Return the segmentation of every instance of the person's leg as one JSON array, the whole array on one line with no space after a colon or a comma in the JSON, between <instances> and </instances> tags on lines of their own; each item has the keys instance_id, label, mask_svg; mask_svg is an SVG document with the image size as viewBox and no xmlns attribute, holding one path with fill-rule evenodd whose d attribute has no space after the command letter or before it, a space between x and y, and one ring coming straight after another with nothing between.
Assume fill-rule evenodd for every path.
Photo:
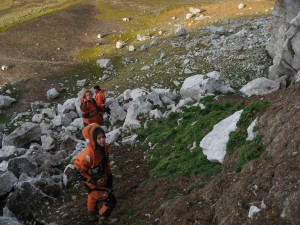
<instances>
[{"instance_id":1,"label":"person's leg","mask_svg":"<svg viewBox=\"0 0 300 225\"><path fill-rule=\"evenodd\" d=\"M96 221L97 219L96 210L97 196L95 196L95 191L91 191L88 195L87 207L88 211L88 215L89 221Z\"/></svg>"},{"instance_id":2,"label":"person's leg","mask_svg":"<svg viewBox=\"0 0 300 225\"><path fill-rule=\"evenodd\" d=\"M108 197L104 202L104 203L100 209L99 211L99 215L100 217L99 222L100 224L106 222L108 224L112 224L116 222L118 220L116 219L109 218L109 217L111 214L116 205L117 202L115 196L111 193L109 193Z\"/></svg>"}]
</instances>

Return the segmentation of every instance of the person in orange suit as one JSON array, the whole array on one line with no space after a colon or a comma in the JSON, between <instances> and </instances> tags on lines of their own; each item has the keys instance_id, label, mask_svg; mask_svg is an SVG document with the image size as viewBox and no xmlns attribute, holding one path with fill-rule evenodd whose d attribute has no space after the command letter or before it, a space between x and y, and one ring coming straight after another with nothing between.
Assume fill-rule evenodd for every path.
<instances>
[{"instance_id":1,"label":"person in orange suit","mask_svg":"<svg viewBox=\"0 0 300 225\"><path fill-rule=\"evenodd\" d=\"M95 85L94 87L95 93L95 100L97 104L98 108L100 112L100 120L103 121L103 114L106 113L110 114L110 110L108 106L106 106L106 102L105 91L102 89L101 89L99 85Z\"/></svg>"},{"instance_id":2,"label":"person in orange suit","mask_svg":"<svg viewBox=\"0 0 300 225\"><path fill-rule=\"evenodd\" d=\"M101 89L99 85L95 85L94 87L95 93L95 99L98 106L100 108L104 111L105 103L106 99L104 90Z\"/></svg>"},{"instance_id":3,"label":"person in orange suit","mask_svg":"<svg viewBox=\"0 0 300 225\"><path fill-rule=\"evenodd\" d=\"M84 126L88 126L87 125L92 123L96 123L100 125L102 124L103 119L100 115L99 109L95 100L93 97L93 93L89 90L86 90L82 98L80 100L81 103L80 108L81 109Z\"/></svg>"},{"instance_id":4,"label":"person in orange suit","mask_svg":"<svg viewBox=\"0 0 300 225\"><path fill-rule=\"evenodd\" d=\"M79 170L80 173L83 178L84 183L88 190L88 196L87 203L88 215L89 221L93 221L97 220L97 211L98 209L99 223L102 224L113 224L118 220L110 218L112 212L116 205L116 199L112 192L112 170L110 165L108 145L104 142L106 137L104 132L102 128L96 123L92 123L85 127L82 132L85 139L87 143L86 149L75 159L74 163L74 167ZM97 209L97 204L99 205L100 202L100 205Z\"/></svg>"}]
</instances>

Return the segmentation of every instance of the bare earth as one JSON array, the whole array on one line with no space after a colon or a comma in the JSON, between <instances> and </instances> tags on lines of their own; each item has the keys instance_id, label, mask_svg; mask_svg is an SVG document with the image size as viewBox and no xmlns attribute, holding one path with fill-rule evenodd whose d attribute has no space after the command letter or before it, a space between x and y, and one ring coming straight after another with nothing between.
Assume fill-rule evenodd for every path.
<instances>
[{"instance_id":1,"label":"bare earth","mask_svg":"<svg viewBox=\"0 0 300 225\"><path fill-rule=\"evenodd\" d=\"M165 179L147 183L146 181L149 176L150 167L145 163L143 150L126 147L112 148L113 160L117 166L114 171L114 190L118 203L112 216L119 218L119 225L146 224L182 225L237 224L273 224L300 224L299 212L300 208L300 172L300 155L298 151L300 144L299 108L300 104L300 86L298 84L285 90L278 91L266 98L272 102L272 106L264 113L259 122L264 136L268 154L264 154L259 158L247 164L241 173L234 173L234 162L236 155L226 157L222 173L214 178L208 183L208 178L194 177L187 177L174 181ZM92 17L98 13L95 9L93 0L66 10L50 14L26 23L0 34L0 63L14 66L9 71L0 71L0 84L8 83L14 83L25 90L22 100L24 105L36 100L45 100L47 90L55 86L64 79L70 79L70 86L74 85L71 79L60 72L62 68L72 65L78 65L75 55L79 50L93 46L97 43L97 33L108 34L120 29L117 25L104 23ZM60 225L88 224L86 213L86 194L81 186L77 186L74 193L66 194L65 198L59 199L49 205L41 204L41 214L36 216L42 220ZM251 220L247 216L251 205L259 206L263 200L267 208ZM280 216L284 207L288 209L285 214L289 221ZM198 184L193 190L188 188L190 184ZM295 200L294 207L287 208ZM174 192L176 197L172 196Z\"/></svg>"},{"instance_id":2,"label":"bare earth","mask_svg":"<svg viewBox=\"0 0 300 225\"><path fill-rule=\"evenodd\" d=\"M66 80L71 81L67 84L71 87L75 84L73 79L62 74L63 69L72 65L79 65L80 63L75 57L79 50L94 46L99 40L96 38L98 33L105 34L109 34L120 29L117 25L103 22L93 17L100 12L95 7L96 1L90 0L83 4L78 5L69 9L49 14L20 25L0 34L0 64L13 66L7 71L0 71L0 86L6 83L13 83L18 89L22 90L22 98L20 101L26 104L36 100L46 100L46 91L53 87L59 88L59 82Z\"/></svg>"}]
</instances>

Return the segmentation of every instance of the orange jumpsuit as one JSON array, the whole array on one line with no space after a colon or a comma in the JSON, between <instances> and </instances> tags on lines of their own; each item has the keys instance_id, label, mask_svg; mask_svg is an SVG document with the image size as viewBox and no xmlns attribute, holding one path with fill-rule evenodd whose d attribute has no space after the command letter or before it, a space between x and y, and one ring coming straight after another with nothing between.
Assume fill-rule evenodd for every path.
<instances>
[{"instance_id":1,"label":"orange jumpsuit","mask_svg":"<svg viewBox=\"0 0 300 225\"><path fill-rule=\"evenodd\" d=\"M84 183L89 190L87 203L88 213L91 214L95 212L96 208L97 202L101 201L103 203L98 212L99 215L108 217L110 215L116 204L116 200L108 187L109 179L112 173L109 158L109 154L108 145L106 144L102 150L96 150L96 144L93 138L93 133L96 128L101 126L97 124L93 123L84 128L82 132L84 137L88 144L85 150L75 159L74 163L75 169L76 167L84 178ZM90 182L93 180L98 182Z\"/></svg>"},{"instance_id":2,"label":"orange jumpsuit","mask_svg":"<svg viewBox=\"0 0 300 225\"><path fill-rule=\"evenodd\" d=\"M85 126L92 123L102 124L103 119L100 115L99 109L98 109L96 101L93 99L89 102L84 102L84 98L79 99L81 103L80 107L82 114L83 122Z\"/></svg>"},{"instance_id":3,"label":"orange jumpsuit","mask_svg":"<svg viewBox=\"0 0 300 225\"><path fill-rule=\"evenodd\" d=\"M99 114L101 122L103 121L103 113L105 110L105 94L104 90L101 89L97 91L95 96L95 100L99 109L100 109L100 113Z\"/></svg>"}]
</instances>

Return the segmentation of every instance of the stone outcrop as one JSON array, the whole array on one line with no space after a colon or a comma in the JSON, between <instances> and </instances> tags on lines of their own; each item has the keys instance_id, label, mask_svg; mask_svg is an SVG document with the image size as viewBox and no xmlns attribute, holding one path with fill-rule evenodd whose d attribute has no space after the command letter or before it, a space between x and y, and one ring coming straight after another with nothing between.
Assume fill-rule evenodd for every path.
<instances>
[{"instance_id":1,"label":"stone outcrop","mask_svg":"<svg viewBox=\"0 0 300 225\"><path fill-rule=\"evenodd\" d=\"M270 27L271 37L268 42L266 46L267 51L273 59L273 65L269 69L269 77L274 80L284 77L283 78L288 81L288 84L294 81L297 73L300 69L300 2L297 0L277 0L275 7L273 11L273 16L272 21Z\"/></svg>"}]
</instances>

